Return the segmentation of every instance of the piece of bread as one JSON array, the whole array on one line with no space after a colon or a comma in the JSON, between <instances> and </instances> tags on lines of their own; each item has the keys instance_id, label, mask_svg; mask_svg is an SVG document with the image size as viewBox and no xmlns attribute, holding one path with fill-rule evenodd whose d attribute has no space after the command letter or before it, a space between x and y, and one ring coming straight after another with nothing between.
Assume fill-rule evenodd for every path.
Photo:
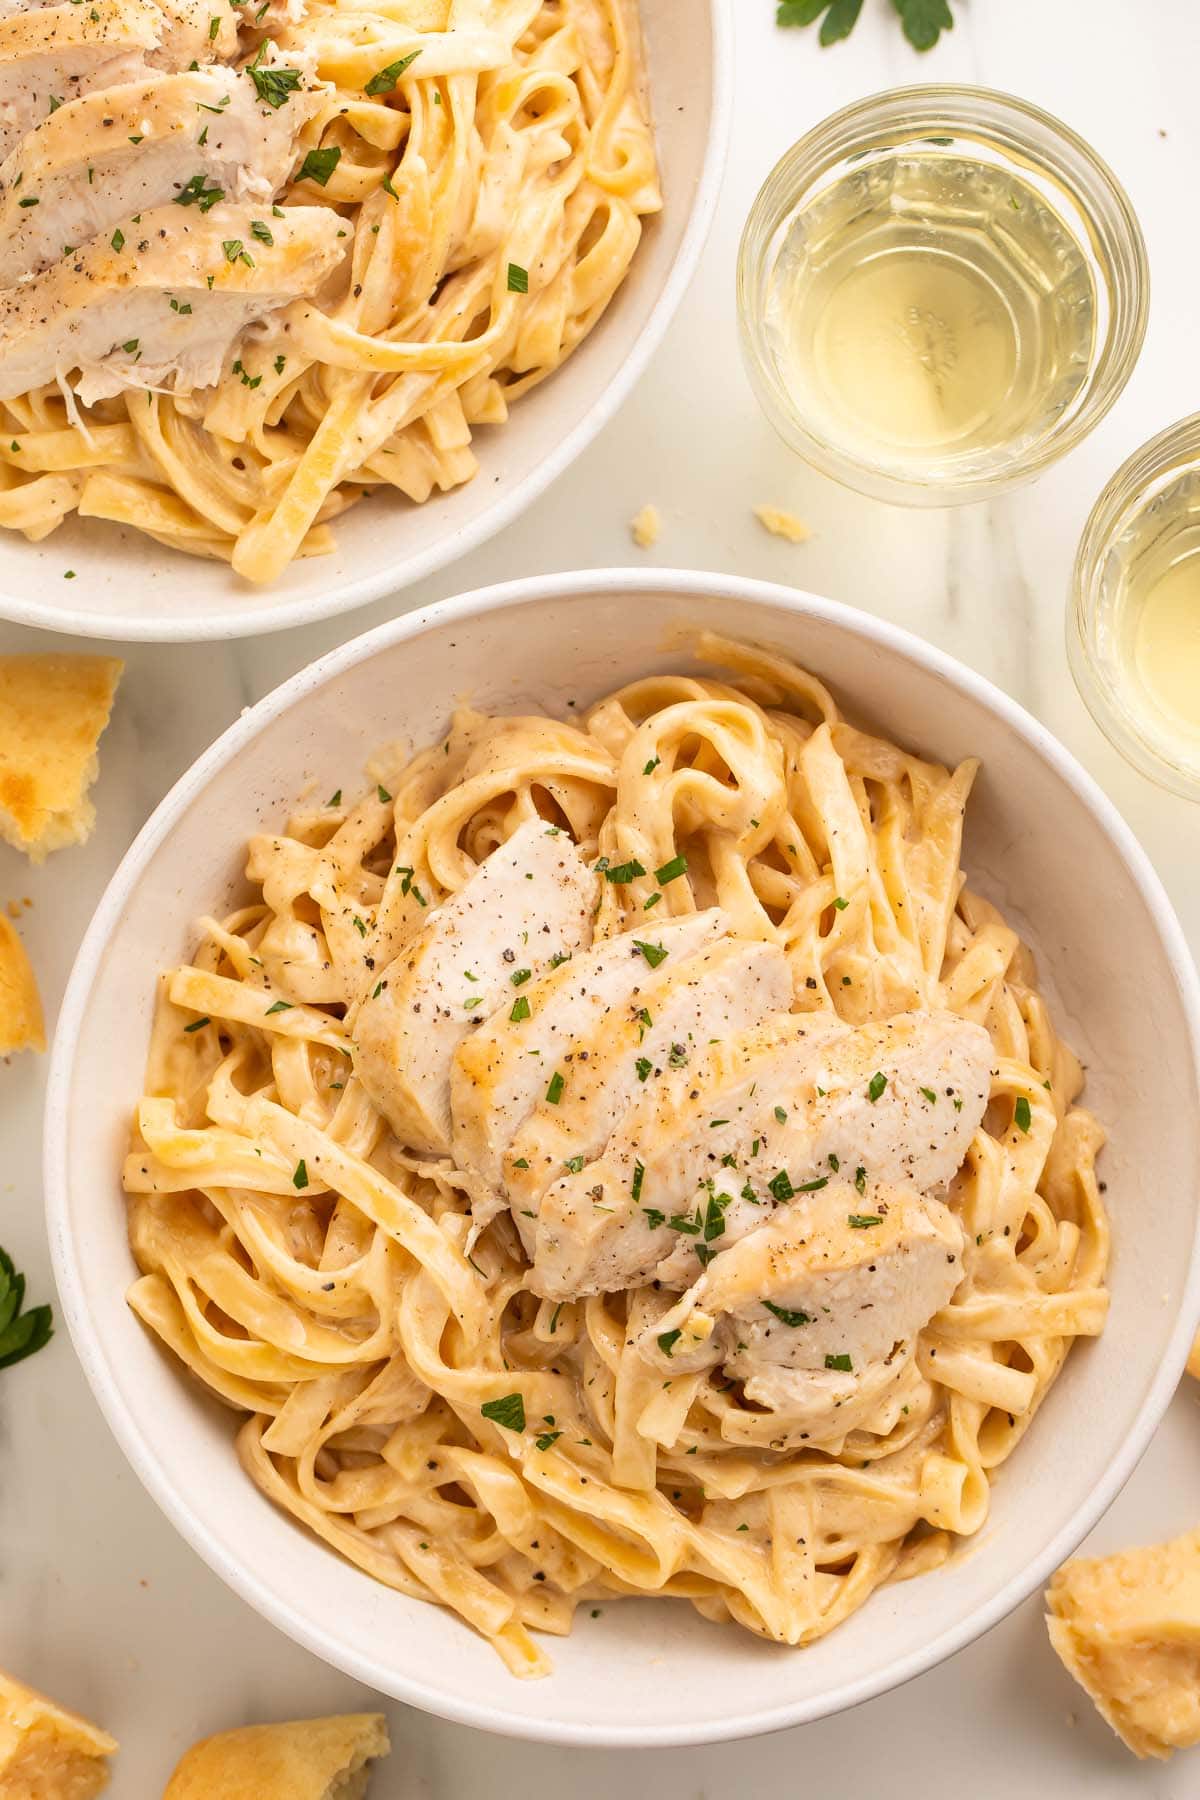
<instances>
[{"instance_id":1,"label":"piece of bread","mask_svg":"<svg viewBox=\"0 0 1200 1800\"><path fill-rule=\"evenodd\" d=\"M87 794L98 770L97 745L110 717L114 694L124 666L115 659L65 654L0 656L0 836L39 864L49 852L88 838L96 816Z\"/></svg>"},{"instance_id":2,"label":"piece of bread","mask_svg":"<svg viewBox=\"0 0 1200 1800\"><path fill-rule=\"evenodd\" d=\"M1174 1749L1200 1744L1200 1529L1171 1541L1096 1559L1076 1559L1058 1570L1047 1593L1047 1626L1054 1649L1110 1725L1137 1756L1168 1758Z\"/></svg>"},{"instance_id":3,"label":"piece of bread","mask_svg":"<svg viewBox=\"0 0 1200 1800\"><path fill-rule=\"evenodd\" d=\"M44 1051L45 1043L43 1015L35 976L21 940L7 917L0 915L0 1057L28 1048Z\"/></svg>"},{"instance_id":4,"label":"piece of bread","mask_svg":"<svg viewBox=\"0 0 1200 1800\"><path fill-rule=\"evenodd\" d=\"M43 1695L0 1671L0 1794L7 1800L90 1800L107 1785L109 1774L106 1759L119 1748L113 1738L80 1716L62 1708Z\"/></svg>"},{"instance_id":5,"label":"piece of bread","mask_svg":"<svg viewBox=\"0 0 1200 1800\"><path fill-rule=\"evenodd\" d=\"M183 1756L168 1784L162 1800L362 1800L370 1777L369 1762L390 1752L390 1744L383 1714L337 1716L231 1730L200 1741Z\"/></svg>"}]
</instances>

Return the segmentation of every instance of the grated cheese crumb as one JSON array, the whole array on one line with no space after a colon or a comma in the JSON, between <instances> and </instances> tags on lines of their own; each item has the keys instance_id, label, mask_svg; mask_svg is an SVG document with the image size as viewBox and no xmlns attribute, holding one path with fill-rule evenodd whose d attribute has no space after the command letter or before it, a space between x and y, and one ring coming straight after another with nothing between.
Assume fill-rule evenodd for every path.
<instances>
[{"instance_id":1,"label":"grated cheese crumb","mask_svg":"<svg viewBox=\"0 0 1200 1800\"><path fill-rule=\"evenodd\" d=\"M794 544L807 542L813 535L811 528L792 513L766 504L753 508L755 516L768 532L785 538Z\"/></svg>"},{"instance_id":2,"label":"grated cheese crumb","mask_svg":"<svg viewBox=\"0 0 1200 1800\"><path fill-rule=\"evenodd\" d=\"M639 548L646 549L657 543L660 534L661 518L657 507L649 503L642 507L630 522L630 530L634 542Z\"/></svg>"}]
</instances>

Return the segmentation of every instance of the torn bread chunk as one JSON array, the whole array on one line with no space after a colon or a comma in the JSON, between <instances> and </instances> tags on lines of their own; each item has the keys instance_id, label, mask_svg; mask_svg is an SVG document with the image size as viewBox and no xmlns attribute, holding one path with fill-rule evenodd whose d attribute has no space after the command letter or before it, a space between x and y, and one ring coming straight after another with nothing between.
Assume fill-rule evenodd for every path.
<instances>
[{"instance_id":1,"label":"torn bread chunk","mask_svg":"<svg viewBox=\"0 0 1200 1800\"><path fill-rule=\"evenodd\" d=\"M86 840L94 823L94 809L87 795L98 771L97 746L110 717L113 699L124 665L115 659L64 654L0 656L0 837L40 864L51 851Z\"/></svg>"},{"instance_id":2,"label":"torn bread chunk","mask_svg":"<svg viewBox=\"0 0 1200 1800\"><path fill-rule=\"evenodd\" d=\"M90 1800L107 1786L109 1774L106 1760L118 1750L116 1740L84 1718L60 1706L42 1694L0 1670L0 1794L7 1800Z\"/></svg>"},{"instance_id":3,"label":"torn bread chunk","mask_svg":"<svg viewBox=\"0 0 1200 1800\"><path fill-rule=\"evenodd\" d=\"M250 79L232 68L208 68L128 83L63 104L36 125L0 167L0 286L8 286L66 259L88 241L123 224L127 240L139 235L127 221L167 202L204 212L222 200L258 202L258 216L251 221L251 252L270 244L275 234L270 205L293 165L297 135L319 103L323 86L299 88L285 108L260 104ZM184 209L174 221L181 225L189 214Z\"/></svg>"},{"instance_id":4,"label":"torn bread chunk","mask_svg":"<svg viewBox=\"0 0 1200 1800\"><path fill-rule=\"evenodd\" d=\"M0 1056L6 1056L25 1049L45 1050L45 1038L41 1003L35 976L22 942L7 917L0 915Z\"/></svg>"},{"instance_id":5,"label":"torn bread chunk","mask_svg":"<svg viewBox=\"0 0 1200 1800\"><path fill-rule=\"evenodd\" d=\"M1099 1558L1071 1560L1056 1573L1047 1592L1047 1626L1051 1643L1070 1674L1088 1694L1105 1720L1138 1757L1166 1759L1176 1749L1200 1745L1200 1529L1170 1541Z\"/></svg>"},{"instance_id":6,"label":"torn bread chunk","mask_svg":"<svg viewBox=\"0 0 1200 1800\"><path fill-rule=\"evenodd\" d=\"M462 887L440 906L383 973L361 1007L355 1024L356 1068L360 1079L402 1143L414 1150L441 1155L448 1153L451 1139L451 1078L454 1055L462 1041L497 1008L516 999L512 976L526 967L534 977L590 943L600 884L568 834L536 818L523 824L479 865Z\"/></svg>"},{"instance_id":7,"label":"torn bread chunk","mask_svg":"<svg viewBox=\"0 0 1200 1800\"><path fill-rule=\"evenodd\" d=\"M366 1795L371 1761L389 1754L391 1747L383 1714L360 1714L240 1728L209 1737L194 1745L181 1759L167 1786L162 1800L360 1800Z\"/></svg>"},{"instance_id":8,"label":"torn bread chunk","mask_svg":"<svg viewBox=\"0 0 1200 1800\"><path fill-rule=\"evenodd\" d=\"M222 372L242 331L300 297L314 293L341 260L352 237L346 223L329 207L290 207L269 218L269 244L254 234L264 210L260 203L215 203L207 212L170 203L132 217L22 285L0 293L0 398L8 398L77 372L76 392L85 405L132 387L169 387L177 393L212 384Z\"/></svg>"}]
</instances>

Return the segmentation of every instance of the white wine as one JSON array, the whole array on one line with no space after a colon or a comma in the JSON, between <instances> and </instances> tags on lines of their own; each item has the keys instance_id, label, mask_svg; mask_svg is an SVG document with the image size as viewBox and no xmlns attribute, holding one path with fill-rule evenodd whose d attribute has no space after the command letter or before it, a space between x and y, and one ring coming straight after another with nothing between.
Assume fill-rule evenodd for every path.
<instances>
[{"instance_id":1,"label":"white wine","mask_svg":"<svg viewBox=\"0 0 1200 1800\"><path fill-rule=\"evenodd\" d=\"M1189 767L1200 777L1200 469L1192 468L1178 475L1133 517L1109 551L1102 573L1103 604L1109 633L1108 660L1117 673L1120 700L1141 738L1178 767Z\"/></svg>"},{"instance_id":2,"label":"white wine","mask_svg":"<svg viewBox=\"0 0 1200 1800\"><path fill-rule=\"evenodd\" d=\"M766 328L779 378L808 425L848 458L908 481L931 482L988 474L1050 433L1082 394L1091 373L1097 326L1096 287L1089 258L1045 192L1010 164L988 159L965 139L933 139L861 161L795 209L781 233L766 298Z\"/></svg>"}]
</instances>

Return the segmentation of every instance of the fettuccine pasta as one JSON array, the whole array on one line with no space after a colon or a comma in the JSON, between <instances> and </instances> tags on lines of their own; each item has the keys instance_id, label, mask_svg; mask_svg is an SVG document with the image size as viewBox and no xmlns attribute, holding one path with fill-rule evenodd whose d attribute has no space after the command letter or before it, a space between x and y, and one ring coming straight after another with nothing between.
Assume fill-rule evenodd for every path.
<instances>
[{"instance_id":1,"label":"fettuccine pasta","mask_svg":"<svg viewBox=\"0 0 1200 1800\"><path fill-rule=\"evenodd\" d=\"M986 1520L992 1476L1025 1434L1075 1339L1103 1328L1108 1228L1093 1166L1104 1134L1078 1100L1082 1071L1053 1028L1030 954L993 906L965 886L958 855L974 763L949 771L853 726L818 679L776 655L704 635L697 654L721 676L648 675L568 720L457 711L446 738L408 761L382 756L364 793L336 792L249 845L254 899L223 920L205 919L195 957L163 978L145 1086L126 1169L137 1315L237 1414L241 1465L269 1497L339 1553L397 1591L447 1606L489 1640L516 1675L547 1671L535 1633L567 1633L577 1606L634 1594L674 1597L785 1645L808 1644L847 1618L883 1583L929 1571ZM672 1374L679 1330L647 1358L644 1342L693 1276L552 1299L511 1214L451 1155L416 1153L394 1134L368 1091L356 1038L367 1008L492 853L537 822L602 875L590 956L615 939L641 949L710 907L729 923L723 942L786 958L795 1028L852 1035L915 1017L986 1031L992 1076L964 1157L934 1209L957 1246L948 1298L903 1351L890 1353L839 1425L818 1432L758 1401L719 1362ZM713 1232L675 1220L680 1244L712 1277L726 1258L722 1194ZM538 979L516 967L496 1019L537 1020ZM854 1243L881 1227L887 1206L858 1169ZM797 1187L792 1209L822 1200L827 1174ZM772 1305L789 1345L808 1316ZM954 1123L950 1093L928 1095ZM826 1357L835 1382L851 1357Z\"/></svg>"}]
</instances>

